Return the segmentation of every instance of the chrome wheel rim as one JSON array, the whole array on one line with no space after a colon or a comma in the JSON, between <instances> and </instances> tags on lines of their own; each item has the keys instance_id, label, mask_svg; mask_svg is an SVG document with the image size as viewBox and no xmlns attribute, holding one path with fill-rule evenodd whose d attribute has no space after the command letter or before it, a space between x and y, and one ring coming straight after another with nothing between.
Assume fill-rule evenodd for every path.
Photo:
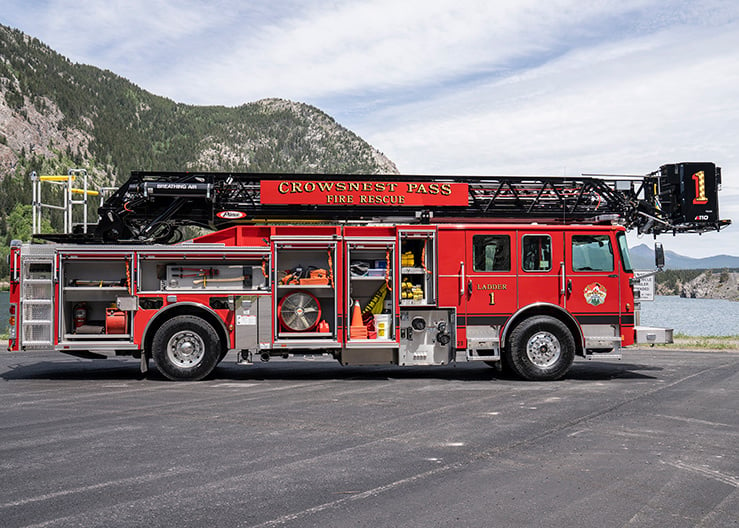
<instances>
[{"instance_id":1,"label":"chrome wheel rim","mask_svg":"<svg viewBox=\"0 0 739 528\"><path fill-rule=\"evenodd\" d=\"M536 366L542 368L547 368L553 366L559 359L562 353L560 342L552 333L544 331L538 331L528 340L526 348L526 353L529 360Z\"/></svg>"},{"instance_id":2,"label":"chrome wheel rim","mask_svg":"<svg viewBox=\"0 0 739 528\"><path fill-rule=\"evenodd\" d=\"M202 338L196 333L188 330L175 333L169 340L167 346L167 356L170 362L176 366L182 368L192 368L196 366L203 360L205 353L205 344Z\"/></svg>"}]
</instances>

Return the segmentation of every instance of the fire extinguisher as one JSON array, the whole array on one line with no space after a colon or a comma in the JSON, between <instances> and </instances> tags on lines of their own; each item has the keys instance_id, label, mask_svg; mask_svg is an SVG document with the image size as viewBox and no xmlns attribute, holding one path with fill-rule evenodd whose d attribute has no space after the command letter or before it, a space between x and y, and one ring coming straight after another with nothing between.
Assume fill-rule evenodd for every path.
<instances>
[{"instance_id":1,"label":"fire extinguisher","mask_svg":"<svg viewBox=\"0 0 739 528\"><path fill-rule=\"evenodd\" d=\"M77 303L74 307L73 311L74 315L74 327L78 328L86 324L87 320L87 307L86 303Z\"/></svg>"}]
</instances>

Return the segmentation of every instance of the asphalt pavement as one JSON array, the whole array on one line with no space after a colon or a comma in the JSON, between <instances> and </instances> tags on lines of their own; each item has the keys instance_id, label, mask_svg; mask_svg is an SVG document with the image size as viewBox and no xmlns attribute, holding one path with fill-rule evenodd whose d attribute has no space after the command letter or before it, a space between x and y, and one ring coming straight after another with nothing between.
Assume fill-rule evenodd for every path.
<instances>
[{"instance_id":1,"label":"asphalt pavement","mask_svg":"<svg viewBox=\"0 0 739 528\"><path fill-rule=\"evenodd\" d=\"M84 360L52 352L0 353L0 525L4 527L424 527L736 527L739 514L739 353L650 350L626 350L622 361L605 362L578 360L566 378L556 382L527 382L502 376L483 364L467 363L438 368L344 367L332 361L269 362L243 368L228 358L207 381L169 382L155 372L142 380L135 359Z\"/></svg>"}]
</instances>

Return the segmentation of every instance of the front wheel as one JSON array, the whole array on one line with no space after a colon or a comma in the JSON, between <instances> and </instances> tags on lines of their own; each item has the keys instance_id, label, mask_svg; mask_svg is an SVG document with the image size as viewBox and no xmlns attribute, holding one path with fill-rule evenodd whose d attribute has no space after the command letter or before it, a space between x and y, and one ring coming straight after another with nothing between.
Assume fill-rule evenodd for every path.
<instances>
[{"instance_id":1,"label":"front wheel","mask_svg":"<svg viewBox=\"0 0 739 528\"><path fill-rule=\"evenodd\" d=\"M219 362L222 351L221 345L216 331L209 323L199 317L187 315L180 315L168 320L157 330L152 343L152 355L161 373L171 380L200 380L210 374Z\"/></svg>"},{"instance_id":2,"label":"front wheel","mask_svg":"<svg viewBox=\"0 0 739 528\"><path fill-rule=\"evenodd\" d=\"M572 334L564 323L557 319L547 316L536 316L524 321L513 330L510 336L508 351L510 364L517 374L525 379L534 381L557 380L564 376L574 361L575 351L575 343Z\"/></svg>"}]
</instances>

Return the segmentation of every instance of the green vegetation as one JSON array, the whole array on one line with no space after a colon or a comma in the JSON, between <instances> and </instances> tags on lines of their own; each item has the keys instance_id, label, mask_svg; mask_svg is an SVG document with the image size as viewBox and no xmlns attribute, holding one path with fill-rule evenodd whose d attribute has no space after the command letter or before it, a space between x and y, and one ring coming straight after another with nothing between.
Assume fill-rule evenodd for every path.
<instances>
[{"instance_id":1,"label":"green vegetation","mask_svg":"<svg viewBox=\"0 0 739 528\"><path fill-rule=\"evenodd\" d=\"M693 350L710 350L739 351L739 335L729 336L691 336L680 333L674 334L674 343L665 345L655 345L655 347L668 349Z\"/></svg>"},{"instance_id":2,"label":"green vegetation","mask_svg":"<svg viewBox=\"0 0 739 528\"><path fill-rule=\"evenodd\" d=\"M655 275L655 283L662 295L680 295L682 285L694 279L704 272L706 270L694 270L665 270Z\"/></svg>"},{"instance_id":3,"label":"green vegetation","mask_svg":"<svg viewBox=\"0 0 739 528\"><path fill-rule=\"evenodd\" d=\"M9 273L8 257L10 250L10 244L11 240L19 240L26 242L31 241L32 229L32 206L18 203L13 209L7 217L6 222L0 225L3 229L0 232L3 236L3 243L0 247L0 277L8 278ZM44 218L42 221L42 230L49 232L53 231L49 220Z\"/></svg>"},{"instance_id":4,"label":"green vegetation","mask_svg":"<svg viewBox=\"0 0 739 528\"><path fill-rule=\"evenodd\" d=\"M723 298L730 300L737 300L736 291L732 286L732 281L737 280L732 278L732 274L738 270L730 269L715 270L709 269L692 269L688 270L665 270L655 276L657 295L676 295L690 297L695 296L698 289L700 297Z\"/></svg>"}]
</instances>

